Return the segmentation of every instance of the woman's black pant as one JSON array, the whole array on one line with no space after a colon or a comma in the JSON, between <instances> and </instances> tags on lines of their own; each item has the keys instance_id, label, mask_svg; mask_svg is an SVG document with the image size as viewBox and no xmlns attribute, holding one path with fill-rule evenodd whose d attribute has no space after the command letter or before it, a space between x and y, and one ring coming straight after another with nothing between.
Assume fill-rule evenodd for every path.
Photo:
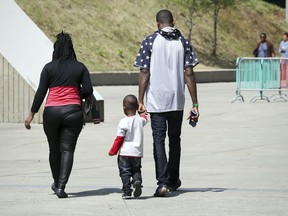
<instances>
[{"instance_id":1,"label":"woman's black pant","mask_svg":"<svg viewBox=\"0 0 288 216\"><path fill-rule=\"evenodd\" d=\"M74 153L78 137L82 129L83 125L83 117L82 110L80 105L67 105L65 106L61 106L45 107L43 115L43 125L45 134L46 134L49 145L49 161L52 174L55 183L58 188L64 189L67 183L72 169L73 163Z\"/></svg>"}]
</instances>

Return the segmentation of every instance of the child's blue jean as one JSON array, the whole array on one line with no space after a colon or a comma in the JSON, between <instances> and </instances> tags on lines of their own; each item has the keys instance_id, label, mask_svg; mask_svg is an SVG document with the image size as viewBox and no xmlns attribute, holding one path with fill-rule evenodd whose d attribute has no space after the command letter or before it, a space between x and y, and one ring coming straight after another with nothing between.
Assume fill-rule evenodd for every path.
<instances>
[{"instance_id":1,"label":"child's blue jean","mask_svg":"<svg viewBox=\"0 0 288 216\"><path fill-rule=\"evenodd\" d=\"M122 190L125 194L130 195L131 195L132 191L131 186L134 182L139 181L140 181L142 185L141 166L141 158L139 157L132 157L122 156L118 155L118 162L119 174L121 178L123 185Z\"/></svg>"}]
</instances>

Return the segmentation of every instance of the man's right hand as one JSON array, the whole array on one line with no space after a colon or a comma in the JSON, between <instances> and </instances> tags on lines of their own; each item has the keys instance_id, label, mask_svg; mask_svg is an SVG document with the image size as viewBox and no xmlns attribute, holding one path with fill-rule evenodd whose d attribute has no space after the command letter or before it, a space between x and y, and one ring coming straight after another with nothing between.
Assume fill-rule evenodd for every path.
<instances>
[{"instance_id":1,"label":"man's right hand","mask_svg":"<svg viewBox=\"0 0 288 216\"><path fill-rule=\"evenodd\" d=\"M144 104L139 103L138 109L138 113L146 113L146 108Z\"/></svg>"}]
</instances>

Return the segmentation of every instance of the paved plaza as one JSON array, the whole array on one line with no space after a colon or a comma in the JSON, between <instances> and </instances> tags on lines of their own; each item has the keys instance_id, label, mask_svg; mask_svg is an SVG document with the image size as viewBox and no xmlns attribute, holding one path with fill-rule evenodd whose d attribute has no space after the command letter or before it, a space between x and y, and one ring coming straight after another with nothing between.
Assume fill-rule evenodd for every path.
<instances>
[{"instance_id":1,"label":"paved plaza","mask_svg":"<svg viewBox=\"0 0 288 216\"><path fill-rule=\"evenodd\" d=\"M105 101L105 121L99 125L88 123L84 128L79 138L75 154L74 166L66 188L69 198L59 200L50 188L52 181L48 160L48 145L41 125L33 124L30 131L26 130L23 124L8 124L0 123L0 215L5 216L73 215L128 216L249 216L284 216L288 214L288 102L281 100L269 102L259 101L252 103L248 101L258 92L242 92L246 103L230 103L235 96L236 83L208 83L198 85L198 94L201 114L197 128L192 128L185 119L182 128L181 188L175 192L171 192L166 198L154 198L153 194L157 186L155 176L150 123L145 127L144 150L144 157L142 161L143 191L141 198L125 200L121 198L121 182L118 172L116 157L108 157L108 152L114 140L118 122L123 117L122 104L123 97L128 94L138 94L138 86L103 86L97 87L98 92L102 95ZM188 91L186 91L186 106L184 114L186 119L191 104L189 98ZM271 96L274 92L264 92L267 96Z\"/></svg>"}]
</instances>

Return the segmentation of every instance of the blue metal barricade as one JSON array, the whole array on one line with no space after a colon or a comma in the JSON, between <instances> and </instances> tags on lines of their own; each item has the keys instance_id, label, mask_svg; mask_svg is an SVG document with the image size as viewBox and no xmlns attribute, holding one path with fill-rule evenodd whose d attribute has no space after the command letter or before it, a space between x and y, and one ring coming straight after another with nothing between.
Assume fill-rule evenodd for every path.
<instances>
[{"instance_id":1,"label":"blue metal barricade","mask_svg":"<svg viewBox=\"0 0 288 216\"><path fill-rule=\"evenodd\" d=\"M237 58L236 63L236 98L232 102L239 100L244 103L244 98L241 94L242 90L248 91L250 90L259 91L259 95L254 96L251 100L253 103L257 100L265 100L270 102L270 98L263 94L263 90L276 90L280 92L277 95L283 99L288 100L283 96L282 91L283 86L287 86L288 89L288 75L287 77L288 69L288 58L284 59L285 58ZM285 59L285 66L282 64ZM271 98L275 96L274 94Z\"/></svg>"}]
</instances>

